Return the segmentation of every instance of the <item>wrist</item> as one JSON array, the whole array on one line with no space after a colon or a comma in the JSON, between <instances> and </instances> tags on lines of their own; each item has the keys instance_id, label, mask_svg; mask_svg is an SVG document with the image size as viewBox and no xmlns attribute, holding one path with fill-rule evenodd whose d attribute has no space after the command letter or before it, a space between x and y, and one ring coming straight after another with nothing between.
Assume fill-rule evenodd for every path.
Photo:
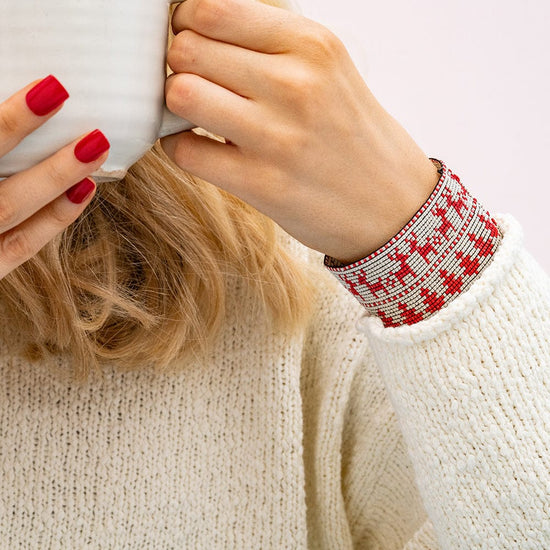
<instances>
[{"instance_id":1,"label":"wrist","mask_svg":"<svg viewBox=\"0 0 550 550\"><path fill-rule=\"evenodd\" d=\"M378 316L386 327L395 327L405 324L414 324L433 315L458 296L467 291L490 263L501 239L501 235L497 223L485 209L460 182L460 178L443 164L433 159L440 166L441 177L433 192L423 206L403 229L385 245L370 255L350 265L339 265L325 255L325 265L364 306L370 314Z\"/></svg>"},{"instance_id":2,"label":"wrist","mask_svg":"<svg viewBox=\"0 0 550 550\"><path fill-rule=\"evenodd\" d=\"M367 231L361 238L361 242L357 242L359 238L356 234L350 241L356 241L347 248L342 250L338 256L331 257L342 265L348 265L367 257L387 243L404 228L426 202L436 187L441 177L437 165L426 156L422 156L416 164L413 170L400 170L407 174L393 192L387 196L378 216L369 220Z\"/></svg>"}]
</instances>

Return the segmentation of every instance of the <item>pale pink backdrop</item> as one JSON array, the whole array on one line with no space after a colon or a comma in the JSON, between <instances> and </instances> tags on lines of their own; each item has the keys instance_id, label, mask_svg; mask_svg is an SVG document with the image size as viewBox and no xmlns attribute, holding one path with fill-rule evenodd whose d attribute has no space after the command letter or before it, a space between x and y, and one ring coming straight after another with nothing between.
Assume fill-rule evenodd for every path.
<instances>
[{"instance_id":1,"label":"pale pink backdrop","mask_svg":"<svg viewBox=\"0 0 550 550\"><path fill-rule=\"evenodd\" d=\"M409 132L427 155L444 160L470 190L493 214L504 212L513 214L523 226L527 248L550 274L550 178L545 165L550 151L550 4L547 0L464 0L451 2L443 0L380 0L373 2L357 0L298 0L303 14L329 27L343 40L374 94L383 105Z\"/></svg>"}]
</instances>

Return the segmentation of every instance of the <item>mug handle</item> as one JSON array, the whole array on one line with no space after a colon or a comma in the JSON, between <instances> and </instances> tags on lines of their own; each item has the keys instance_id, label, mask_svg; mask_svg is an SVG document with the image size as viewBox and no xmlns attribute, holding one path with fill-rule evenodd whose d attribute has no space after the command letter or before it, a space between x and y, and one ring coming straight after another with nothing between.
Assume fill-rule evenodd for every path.
<instances>
[{"instance_id":1,"label":"mug handle","mask_svg":"<svg viewBox=\"0 0 550 550\"><path fill-rule=\"evenodd\" d=\"M176 115L169 110L166 105L164 105L161 126L159 132L158 138L160 138L194 128L195 125ZM167 0L169 4L179 3L183 0Z\"/></svg>"}]
</instances>

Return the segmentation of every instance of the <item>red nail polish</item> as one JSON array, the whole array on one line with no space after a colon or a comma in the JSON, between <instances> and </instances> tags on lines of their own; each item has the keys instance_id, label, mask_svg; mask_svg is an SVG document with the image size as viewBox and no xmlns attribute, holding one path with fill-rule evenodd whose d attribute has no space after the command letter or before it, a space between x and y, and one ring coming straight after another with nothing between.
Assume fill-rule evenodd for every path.
<instances>
[{"instance_id":1,"label":"red nail polish","mask_svg":"<svg viewBox=\"0 0 550 550\"><path fill-rule=\"evenodd\" d=\"M74 152L76 157L80 162L89 163L96 160L110 148L110 143L100 130L95 130L83 138L76 146Z\"/></svg>"},{"instance_id":2,"label":"red nail polish","mask_svg":"<svg viewBox=\"0 0 550 550\"><path fill-rule=\"evenodd\" d=\"M53 111L63 103L69 96L68 92L54 76L49 75L30 90L26 96L26 101L28 106L35 115L44 116Z\"/></svg>"},{"instance_id":3,"label":"red nail polish","mask_svg":"<svg viewBox=\"0 0 550 550\"><path fill-rule=\"evenodd\" d=\"M85 178L76 184L66 191L66 194L70 201L76 204L81 204L88 198L95 188L95 183L91 180L89 178Z\"/></svg>"}]
</instances>

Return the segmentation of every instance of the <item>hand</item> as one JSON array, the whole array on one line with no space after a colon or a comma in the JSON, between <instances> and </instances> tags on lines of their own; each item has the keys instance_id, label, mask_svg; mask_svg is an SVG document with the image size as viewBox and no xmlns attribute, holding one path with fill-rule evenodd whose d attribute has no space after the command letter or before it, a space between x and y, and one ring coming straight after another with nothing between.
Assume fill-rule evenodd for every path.
<instances>
[{"instance_id":1,"label":"hand","mask_svg":"<svg viewBox=\"0 0 550 550\"><path fill-rule=\"evenodd\" d=\"M82 140L78 140L64 147L49 158L35 166L11 176L0 182L0 279L34 255L45 245L75 220L89 203L95 191L95 184L92 180L83 178L97 169L105 162L109 145L102 133L94 131ZM30 84L0 104L0 158L18 145L26 136L34 131L58 112L68 95L55 78L50 77Z\"/></svg>"},{"instance_id":2,"label":"hand","mask_svg":"<svg viewBox=\"0 0 550 550\"><path fill-rule=\"evenodd\" d=\"M161 143L168 156L182 168L234 194L272 218L289 233L306 245L346 263L362 258L383 245L405 225L428 198L439 180L437 169L402 127L378 103L361 77L341 42L324 27L299 15L251 0L187 0L176 8L172 21L175 37L167 59L173 72L166 82L166 99L169 109L200 127L229 141L224 143L189 132L163 138Z\"/></svg>"}]
</instances>

